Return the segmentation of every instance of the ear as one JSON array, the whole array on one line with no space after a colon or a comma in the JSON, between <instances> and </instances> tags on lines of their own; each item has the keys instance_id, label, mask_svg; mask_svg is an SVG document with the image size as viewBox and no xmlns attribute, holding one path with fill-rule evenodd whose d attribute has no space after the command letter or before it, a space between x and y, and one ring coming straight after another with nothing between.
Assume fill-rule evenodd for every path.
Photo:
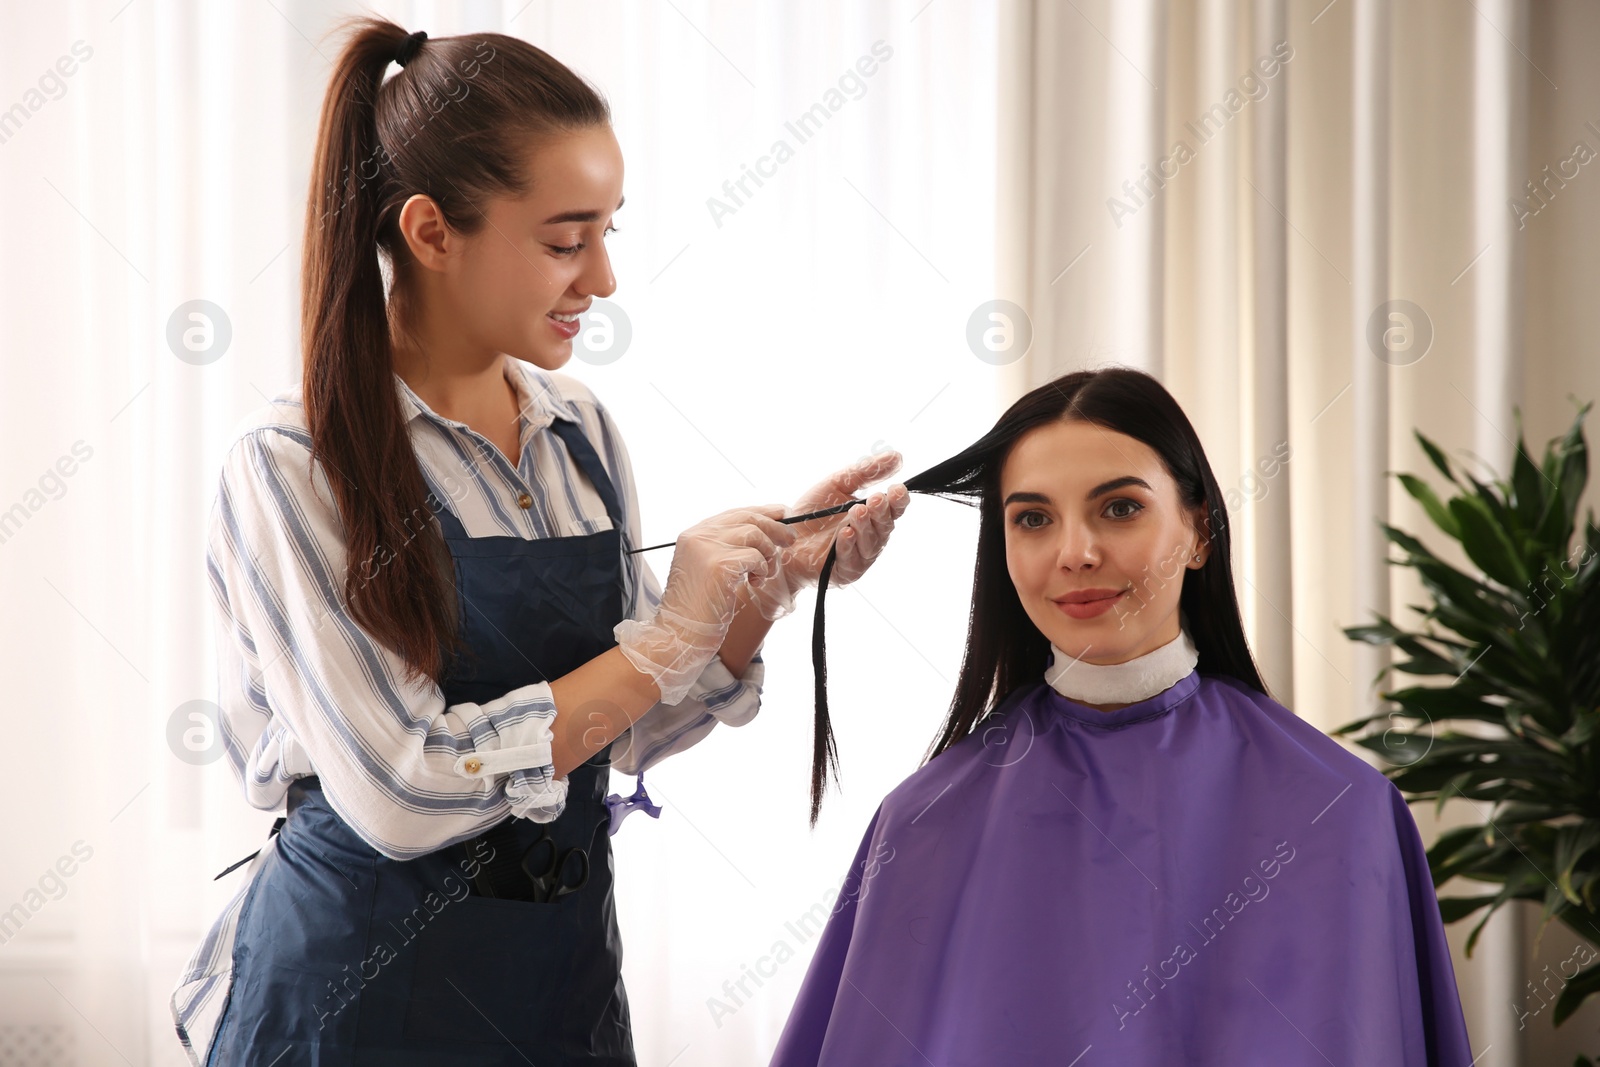
<instances>
[{"instance_id":1,"label":"ear","mask_svg":"<svg viewBox=\"0 0 1600 1067\"><path fill-rule=\"evenodd\" d=\"M437 204L429 195L417 193L411 196L402 207L397 220L398 229L416 264L425 269L439 271L445 268L455 247L456 236L445 221Z\"/></svg>"},{"instance_id":2,"label":"ear","mask_svg":"<svg viewBox=\"0 0 1600 1067\"><path fill-rule=\"evenodd\" d=\"M1197 531L1196 545L1187 565L1195 569L1202 568L1209 559L1213 543L1213 523L1210 509L1203 505L1191 511L1191 527ZM1193 559L1198 556L1198 560Z\"/></svg>"}]
</instances>

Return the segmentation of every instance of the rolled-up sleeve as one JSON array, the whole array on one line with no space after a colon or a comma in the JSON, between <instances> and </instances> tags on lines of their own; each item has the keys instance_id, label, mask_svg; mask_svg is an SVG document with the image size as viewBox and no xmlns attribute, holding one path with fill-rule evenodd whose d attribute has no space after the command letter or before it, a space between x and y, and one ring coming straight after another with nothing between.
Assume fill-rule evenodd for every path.
<instances>
[{"instance_id":1,"label":"rolled-up sleeve","mask_svg":"<svg viewBox=\"0 0 1600 1067\"><path fill-rule=\"evenodd\" d=\"M735 676L718 656L714 656L684 698L674 705L656 704L613 744L612 768L627 774L637 774L673 754L687 750L707 736L719 723L736 727L750 722L759 711L764 677L764 665L759 648L741 676ZM641 566L643 594L633 618L651 618L660 599L659 586L648 565Z\"/></svg>"},{"instance_id":2,"label":"rolled-up sleeve","mask_svg":"<svg viewBox=\"0 0 1600 1067\"><path fill-rule=\"evenodd\" d=\"M742 675L736 677L718 656L714 656L684 698L675 705L655 704L612 744L612 768L626 774L637 774L675 753L682 752L704 739L719 723L736 727L750 722L760 709L764 666L759 646ZM624 549L642 544L637 491L626 446L608 411L597 400L593 402L599 421L601 453L614 482L619 486L625 521ZM655 615L663 588L642 552L627 559L629 617L645 622Z\"/></svg>"},{"instance_id":3,"label":"rolled-up sleeve","mask_svg":"<svg viewBox=\"0 0 1600 1067\"><path fill-rule=\"evenodd\" d=\"M390 858L408 859L473 836L510 814L542 822L555 819L565 807L567 781L554 776L550 747L556 710L547 681L522 686L486 703L446 705L441 687L427 678L407 681L404 660L352 619L343 605L348 561L341 523L324 473L310 464L310 437L296 428L275 426L253 429L234 442L225 459L208 529L207 568L217 610L220 724L224 750L252 806L275 811L293 777L315 773L334 809L374 848Z\"/></svg>"}]
</instances>

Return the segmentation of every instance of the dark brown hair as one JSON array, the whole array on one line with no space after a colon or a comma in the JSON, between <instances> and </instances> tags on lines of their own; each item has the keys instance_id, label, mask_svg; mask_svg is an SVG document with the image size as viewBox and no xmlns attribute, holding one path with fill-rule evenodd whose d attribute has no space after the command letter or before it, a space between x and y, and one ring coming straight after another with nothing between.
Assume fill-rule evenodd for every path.
<instances>
[{"instance_id":1,"label":"dark brown hair","mask_svg":"<svg viewBox=\"0 0 1600 1067\"><path fill-rule=\"evenodd\" d=\"M1248 647L1233 584L1229 519L1225 502L1197 434L1177 402L1155 377L1136 369L1117 366L1069 373L1032 391L1015 402L988 433L960 453L902 482L909 491L943 497L980 508L980 522L966 650L948 717L924 759L927 763L964 737L1017 688L1041 681L1048 666L1049 642L1025 612L1007 568L999 474L1017 440L1031 430L1053 421L1085 421L1137 439L1156 451L1176 485L1182 507L1203 510L1209 529L1210 554L1201 568L1185 569L1179 603L1198 651L1198 672L1231 677L1269 697ZM813 637L816 702L810 823L815 826L827 780L827 766L838 770L827 700L824 631L824 596L836 555L831 550L819 579Z\"/></svg>"},{"instance_id":2,"label":"dark brown hair","mask_svg":"<svg viewBox=\"0 0 1600 1067\"><path fill-rule=\"evenodd\" d=\"M424 674L437 682L449 652L460 648L453 583L444 542L430 521L428 491L409 438L394 380L392 339L406 329L413 262L398 225L399 211L413 194L432 198L450 229L467 236L482 230L487 199L525 195L536 178L530 163L541 140L611 122L609 107L597 90L549 54L521 40L495 32L425 39L405 66L384 80L408 31L384 19L356 15L335 27L349 29L324 99L312 165L302 264L303 398L315 462L322 462L341 517L350 561L344 592L350 616L406 661L408 681ZM381 251L394 279L386 296Z\"/></svg>"}]
</instances>

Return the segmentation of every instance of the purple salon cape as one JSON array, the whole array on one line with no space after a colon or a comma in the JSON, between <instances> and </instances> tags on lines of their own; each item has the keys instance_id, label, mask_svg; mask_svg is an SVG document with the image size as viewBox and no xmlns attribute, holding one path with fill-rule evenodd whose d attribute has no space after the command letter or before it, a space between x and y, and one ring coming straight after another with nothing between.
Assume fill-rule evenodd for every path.
<instances>
[{"instance_id":1,"label":"purple salon cape","mask_svg":"<svg viewBox=\"0 0 1600 1067\"><path fill-rule=\"evenodd\" d=\"M1446 938L1420 835L1401 793L1380 772L1275 701L1231 679L1194 672L1152 698L1106 713L1067 699L1042 681L1016 690L973 732L907 778L878 806L825 926L771 1063L772 1067L946 1067L1147 1065L1469 1067L1471 1054Z\"/></svg>"}]
</instances>

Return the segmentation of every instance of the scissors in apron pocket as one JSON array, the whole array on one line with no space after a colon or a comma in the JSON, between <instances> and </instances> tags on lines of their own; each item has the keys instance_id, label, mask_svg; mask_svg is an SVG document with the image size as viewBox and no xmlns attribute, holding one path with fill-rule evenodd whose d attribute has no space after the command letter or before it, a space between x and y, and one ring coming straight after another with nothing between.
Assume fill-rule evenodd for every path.
<instances>
[{"instance_id":1,"label":"scissors in apron pocket","mask_svg":"<svg viewBox=\"0 0 1600 1067\"><path fill-rule=\"evenodd\" d=\"M545 828L521 860L521 867L533 884L533 901L543 903L559 903L561 899L583 888L589 878L589 859L586 851L579 848L560 850ZM568 860L575 855L579 861L577 881L570 884L566 881L565 872L569 867Z\"/></svg>"}]
</instances>

